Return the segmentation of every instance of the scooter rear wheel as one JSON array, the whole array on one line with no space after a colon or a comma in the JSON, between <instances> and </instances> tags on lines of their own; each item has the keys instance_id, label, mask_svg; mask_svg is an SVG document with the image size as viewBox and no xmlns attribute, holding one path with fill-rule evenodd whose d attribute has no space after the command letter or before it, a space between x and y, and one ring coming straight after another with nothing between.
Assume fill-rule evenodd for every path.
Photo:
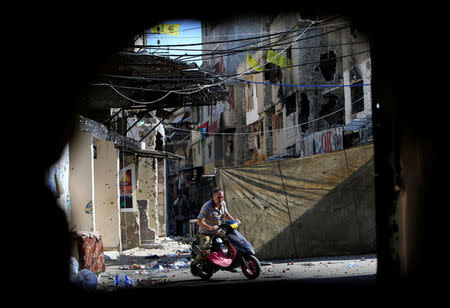
<instances>
[{"instance_id":1,"label":"scooter rear wheel","mask_svg":"<svg viewBox=\"0 0 450 308\"><path fill-rule=\"evenodd\" d=\"M203 280L207 280L212 276L214 272L213 268L205 264L199 263L201 264L193 265L191 264L190 268L191 272L192 275L200 277Z\"/></svg>"},{"instance_id":2,"label":"scooter rear wheel","mask_svg":"<svg viewBox=\"0 0 450 308\"><path fill-rule=\"evenodd\" d=\"M241 268L243 273L247 278L251 280L255 279L259 276L261 271L261 267L259 261L255 256L251 255L248 255L243 257L243 262L242 260Z\"/></svg>"}]
</instances>

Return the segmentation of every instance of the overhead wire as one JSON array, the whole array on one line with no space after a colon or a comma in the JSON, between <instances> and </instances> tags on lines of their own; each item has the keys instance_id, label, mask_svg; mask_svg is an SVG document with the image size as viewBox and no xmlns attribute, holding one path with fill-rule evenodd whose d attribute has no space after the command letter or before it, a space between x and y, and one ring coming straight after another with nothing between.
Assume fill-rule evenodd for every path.
<instances>
[{"instance_id":1,"label":"overhead wire","mask_svg":"<svg viewBox=\"0 0 450 308\"><path fill-rule=\"evenodd\" d=\"M233 76L222 81L217 82L212 84L204 85L200 85L197 89L185 92L178 91L174 90L171 90L161 97L155 100L142 102L144 101L137 101L133 99L128 97L119 91L113 86L110 84L106 83L92 84L95 85L100 85L109 86L114 91L122 97L134 103L141 105L148 105L156 103L162 100L172 93L183 94L192 94L200 91L207 88L220 85L234 78ZM310 23L310 25L298 36L296 40L298 40L313 24L314 23ZM252 68L247 71L236 76L242 76L244 73L249 72L254 70L254 68ZM283 52L288 48L286 46L286 48L274 56L275 57L282 53Z\"/></svg>"},{"instance_id":2,"label":"overhead wire","mask_svg":"<svg viewBox=\"0 0 450 308\"><path fill-rule=\"evenodd\" d=\"M186 54L184 55L179 55L178 54L179 58L183 58L183 61L197 61L202 60L202 61L219 58L221 57L215 55L230 56L235 55L239 53L260 51L263 50L276 50L272 47L290 45L294 42L296 42L321 36L334 32L342 30L350 26L348 25L346 26L328 31L315 35L295 41L281 42L296 37L296 35L294 35L282 38L278 42L270 43L263 45L254 47L248 47L257 44L260 44L265 41L270 41L270 38L265 39L257 42L248 43L244 45L237 46L227 49L220 49L215 52L199 55ZM303 49L300 47L294 47L294 49ZM249 48L242 49L244 46ZM166 55L171 56L170 53Z\"/></svg>"},{"instance_id":3,"label":"overhead wire","mask_svg":"<svg viewBox=\"0 0 450 308\"><path fill-rule=\"evenodd\" d=\"M174 56L188 56L197 57L215 55L222 55L226 56L230 55L230 50L226 49L224 50L204 49L196 50L180 48L181 49L175 48L169 50L176 51L194 51L198 52L207 51L212 53L188 54L169 54L165 51L160 53L165 55ZM336 44L322 45L310 46L292 47L290 48L294 50L311 49L320 48L337 47L349 45L354 45L359 44L368 43L368 41L359 41L355 42L352 42ZM262 51L271 50L279 50L279 48L267 48L271 46L285 45L286 43L282 44L272 44L269 46L255 47L247 49L241 49L231 50L233 54L238 53L259 50L264 50ZM157 54L160 52L155 52L151 54Z\"/></svg>"},{"instance_id":4,"label":"overhead wire","mask_svg":"<svg viewBox=\"0 0 450 308\"><path fill-rule=\"evenodd\" d=\"M238 75L237 73L235 74L224 74L200 77L196 78L190 77L192 78L170 78L152 77L130 76L119 75L105 74L103 76L107 77L123 79L129 79L147 81L204 81L218 78L219 77L229 77ZM294 65L290 66L280 67L280 69L283 69L300 66L312 64L316 64L316 63L321 61L323 62L328 61L339 60L343 58L361 54L364 53L370 52L370 50L366 50L358 52L331 58L301 63ZM251 74L255 74L262 73L278 69L276 68L274 69L265 69L261 71L252 72ZM340 45L332 45L328 46L319 46L321 47L325 47L342 46ZM148 90L143 88L131 88L133 89L137 89ZM366 41L358 43L366 43ZM310 48L318 48L318 46Z\"/></svg>"},{"instance_id":5,"label":"overhead wire","mask_svg":"<svg viewBox=\"0 0 450 308\"><path fill-rule=\"evenodd\" d=\"M233 34L234 33L222 34L214 34L214 37L228 37L232 36L253 35L259 35L263 32L268 32L266 31L260 31L256 32L241 32ZM174 39L195 38L201 37L204 38L210 38L210 36L208 35L203 35L199 36L188 37L184 36L167 36L167 38ZM333 26L345 24L348 24L348 21L344 21L342 22L337 22L325 24L321 26L317 26L317 28L320 28ZM202 26L193 28L185 29L181 29L177 32L180 32L199 29L203 28L207 28L207 26ZM165 35L165 33L148 33L146 32L143 34L148 35Z\"/></svg>"},{"instance_id":6,"label":"overhead wire","mask_svg":"<svg viewBox=\"0 0 450 308\"><path fill-rule=\"evenodd\" d=\"M343 111L346 107L342 107L330 113L314 119L298 124L291 126L278 129L266 130L258 131L257 133L269 133L282 131L299 127L321 120L334 114ZM245 132L221 133L211 132L206 132L206 134L215 135L231 136L238 135L254 135L255 133L256 132ZM199 130L191 129L186 129L174 127L174 126L168 123L162 123L164 126L174 130L190 132L193 133L193 132L197 132ZM351 103L351 105L355 104L364 99L367 98L367 95L358 99Z\"/></svg>"},{"instance_id":7,"label":"overhead wire","mask_svg":"<svg viewBox=\"0 0 450 308\"><path fill-rule=\"evenodd\" d=\"M368 86L371 84L345 84L337 85L323 84L325 85L318 84L312 85L290 84L273 83L252 81L236 78L236 80L243 82L265 85L276 86L288 86L292 87L313 88L341 87ZM146 91L165 92L173 92L179 94L192 94L183 91L183 89L171 90L158 89L154 89L138 87L115 85L108 83L94 83L91 85L102 86L108 86L112 88L123 97L125 98L125 94L118 92L116 88L121 88L125 89ZM341 56L327 59L321 61L326 61L339 60L348 57L365 53L370 52L370 50L363 51ZM285 69L312 64L315 64L319 61L312 61L284 67L281 67L281 69ZM120 77L129 78L140 80L147 80L150 78L142 77L124 76L109 75L107 76L122 78ZM276 69L263 69L265 70L248 73L244 75L250 74L254 74L268 72ZM240 74L230 74L228 75L220 75L228 77L238 76ZM187 79L166 79L173 81L183 81ZM212 77L206 79L210 80L218 77L216 76ZM205 79L197 79L200 80L207 80ZM165 95L161 100L166 97ZM156 78L155 80L160 80Z\"/></svg>"},{"instance_id":8,"label":"overhead wire","mask_svg":"<svg viewBox=\"0 0 450 308\"><path fill-rule=\"evenodd\" d=\"M195 89L191 89L182 91L178 90L169 90L166 94L159 98L155 100L149 101L137 101L128 97L124 94L117 90L113 85L106 83L92 84L95 85L99 85L108 86L114 90L118 94L124 98L134 103L141 105L147 105L156 103L162 100L172 93L181 94L192 94L204 90L204 89L220 85L225 83L232 79L248 74L255 71L254 67L250 69L241 73L232 75L222 75L216 77L227 77L226 79L210 84L204 85L200 85ZM302 39L303 34L307 32L313 25L317 25L321 23L321 22L311 22L309 26L304 29L300 35L296 36L296 38L293 42L282 44L284 45L289 45L283 49L279 52L275 54L272 58L267 60L262 64L259 65L263 66L271 61L270 60L277 57L282 53L289 48L290 45L301 40L308 39L327 34L333 32L341 30L345 28L349 27L349 25L338 29L334 29L330 31L323 33L307 37ZM287 31L283 34L289 33L291 31ZM180 46L184 44L178 45ZM313 62L316 63L317 61Z\"/></svg>"},{"instance_id":9,"label":"overhead wire","mask_svg":"<svg viewBox=\"0 0 450 308\"><path fill-rule=\"evenodd\" d=\"M208 45L224 43L229 43L241 41L255 40L263 38L271 37L276 36L280 36L284 35L288 33L297 32L301 31L304 28L298 28L300 29L281 31L276 33L270 34L265 34L265 35L243 38L227 40L212 41L197 43L182 44L164 45L147 45L141 44L142 45L137 44L129 46L131 47L138 48L168 47L176 46L179 47L195 46Z\"/></svg>"},{"instance_id":10,"label":"overhead wire","mask_svg":"<svg viewBox=\"0 0 450 308\"><path fill-rule=\"evenodd\" d=\"M269 44L258 47L249 48L242 50L237 49L257 44L261 44L265 41L270 41L273 37L281 36L302 30L303 28L299 28L279 32L271 34L268 34L256 37L236 39L234 40L228 40L207 42L186 44L158 45L134 45L135 47L139 47L140 49L144 48L153 47L159 49L152 54L157 53L161 48L166 47L170 50L173 46L177 47L181 47L202 45L209 44L230 43L238 41L251 40L259 38L266 38L257 41L248 43L243 45L233 47L225 50L221 49L216 51L217 54L221 54L232 55L239 52L253 51L276 46L282 46L289 43L285 43ZM209 58L204 58L205 55L191 55L187 54L181 55L177 55L165 54L165 51L158 52L163 53L168 56L177 56L177 59L185 57L186 59L183 61L197 61L211 59ZM312 36L304 39L308 39L334 32L339 31L350 26L347 22L345 26ZM292 36L283 38L280 40L284 40L292 38L296 36L296 34L292 35ZM327 24L329 25L315 27L315 28L328 27L332 26L332 24ZM196 59L196 57L201 57L200 59Z\"/></svg>"}]
</instances>

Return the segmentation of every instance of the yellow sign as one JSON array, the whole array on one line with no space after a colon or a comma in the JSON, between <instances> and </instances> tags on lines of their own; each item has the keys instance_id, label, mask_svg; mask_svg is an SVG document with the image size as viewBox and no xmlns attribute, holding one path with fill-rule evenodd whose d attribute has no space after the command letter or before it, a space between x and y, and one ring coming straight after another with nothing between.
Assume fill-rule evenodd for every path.
<instances>
[{"instance_id":1,"label":"yellow sign","mask_svg":"<svg viewBox=\"0 0 450 308\"><path fill-rule=\"evenodd\" d=\"M158 24L160 25L156 25L150 28L150 33L155 34L162 34L179 35L179 32L180 24Z\"/></svg>"},{"instance_id":2,"label":"yellow sign","mask_svg":"<svg viewBox=\"0 0 450 308\"><path fill-rule=\"evenodd\" d=\"M257 71L263 71L264 67L259 64L253 57L252 58L248 52L247 54L247 62L251 67Z\"/></svg>"},{"instance_id":3,"label":"yellow sign","mask_svg":"<svg viewBox=\"0 0 450 308\"><path fill-rule=\"evenodd\" d=\"M267 54L267 60L265 61L272 63L281 67L287 67L288 71L292 69L288 66L292 66L292 61L288 58L285 57L281 55L277 55L277 53L271 50L269 50Z\"/></svg>"}]
</instances>

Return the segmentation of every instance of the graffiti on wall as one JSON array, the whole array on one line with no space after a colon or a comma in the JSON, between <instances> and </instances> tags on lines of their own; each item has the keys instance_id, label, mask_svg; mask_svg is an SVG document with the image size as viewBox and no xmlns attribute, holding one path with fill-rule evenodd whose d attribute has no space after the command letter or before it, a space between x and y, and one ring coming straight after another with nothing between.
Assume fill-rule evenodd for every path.
<instances>
[{"instance_id":1,"label":"graffiti on wall","mask_svg":"<svg viewBox=\"0 0 450 308\"><path fill-rule=\"evenodd\" d=\"M319 154L328 153L343 149L343 127L338 127L316 132L314 134L314 154Z\"/></svg>"}]
</instances>

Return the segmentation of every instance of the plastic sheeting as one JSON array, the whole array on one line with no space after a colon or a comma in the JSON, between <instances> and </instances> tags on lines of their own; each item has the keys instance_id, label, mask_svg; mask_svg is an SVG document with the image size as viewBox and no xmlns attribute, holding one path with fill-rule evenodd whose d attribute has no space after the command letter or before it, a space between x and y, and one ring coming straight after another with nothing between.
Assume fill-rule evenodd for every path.
<instances>
[{"instance_id":1,"label":"plastic sheeting","mask_svg":"<svg viewBox=\"0 0 450 308\"><path fill-rule=\"evenodd\" d=\"M225 168L217 170L216 178L218 185L224 189L226 202L232 216L241 220L240 231L253 245L258 256L264 258L278 259L298 257L305 257L373 252L375 248L375 224L373 170L373 145L367 145L326 154L235 168Z\"/></svg>"}]
</instances>

